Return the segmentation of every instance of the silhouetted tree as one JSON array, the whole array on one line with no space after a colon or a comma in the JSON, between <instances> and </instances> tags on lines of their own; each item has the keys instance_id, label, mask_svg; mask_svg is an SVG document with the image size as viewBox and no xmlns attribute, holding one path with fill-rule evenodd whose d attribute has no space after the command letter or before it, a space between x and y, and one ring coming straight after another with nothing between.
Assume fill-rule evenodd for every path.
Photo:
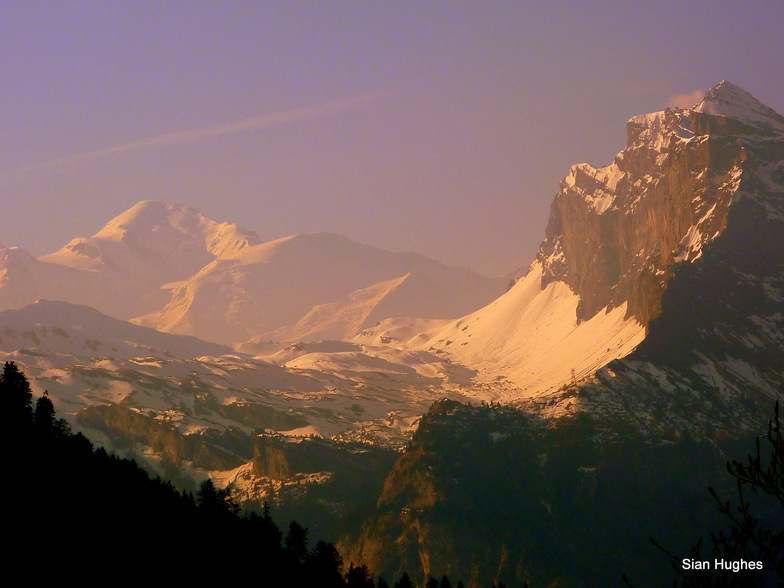
<instances>
[{"instance_id":1,"label":"silhouetted tree","mask_svg":"<svg viewBox=\"0 0 784 588\"><path fill-rule=\"evenodd\" d=\"M308 585L319 586L326 588L334 588L346 586L341 572L343 565L342 559L334 545L327 543L323 541L319 541L316 546L307 557L305 563L306 577Z\"/></svg>"},{"instance_id":2,"label":"silhouetted tree","mask_svg":"<svg viewBox=\"0 0 784 588\"><path fill-rule=\"evenodd\" d=\"M55 432L55 412L53 404L48 395L48 391L45 391L44 395L37 399L33 420L34 426L37 432L45 436L52 436Z\"/></svg>"},{"instance_id":3,"label":"silhouetted tree","mask_svg":"<svg viewBox=\"0 0 784 588\"><path fill-rule=\"evenodd\" d=\"M444 575L441 580L440 585L439 583L439 588L452 588L449 580L447 576L445 575Z\"/></svg>"},{"instance_id":4,"label":"silhouetted tree","mask_svg":"<svg viewBox=\"0 0 784 588\"><path fill-rule=\"evenodd\" d=\"M105 581L103 562L116 561L117 554L137 551L141 540L150 553L164 554L172 562L193 562L189 565L164 566L155 575L163 583L206 585L223 581L229 566L234 580L266 586L317 586L321 588L344 588L348 578L354 587L369 588L373 587L366 566L350 566L346 579L343 575L343 562L334 545L320 541L307 556L307 530L292 521L283 549L281 530L275 525L266 502L261 513L240 514L230 487L219 490L211 480L204 480L195 495L177 491L171 483L150 476L134 461L115 457L102 448L95 449L83 434L73 434L62 419L57 419L53 404L47 393L37 400L33 411L29 381L13 362L7 362L0 376L0 430L6 437L5 467L26 483L20 511L24 516L5 516L2 530L14 540L4 550L8 576L33 570L41 583L62 583L61 571L79 559L90 558L79 574L86 585ZM128 584L149 581L147 566L132 566L121 573ZM40 567L41 553L29 546L44 543L54 546L46 552L46 566ZM258 565L237 567L236 561L253 561ZM187 540L177 540L172 534L172 529ZM86 556L85 545L91 546Z\"/></svg>"},{"instance_id":5,"label":"silhouetted tree","mask_svg":"<svg viewBox=\"0 0 784 588\"><path fill-rule=\"evenodd\" d=\"M373 581L366 565L354 566L352 562L349 567L349 569L346 575L346 584L348 588L375 588Z\"/></svg>"},{"instance_id":6,"label":"silhouetted tree","mask_svg":"<svg viewBox=\"0 0 784 588\"><path fill-rule=\"evenodd\" d=\"M198 508L208 514L227 515L236 515L239 510L239 507L234 500L230 487L220 489L216 488L211 479L206 479L199 487L196 497L196 501Z\"/></svg>"},{"instance_id":7,"label":"silhouetted tree","mask_svg":"<svg viewBox=\"0 0 784 588\"><path fill-rule=\"evenodd\" d=\"M26 376L19 369L14 362L6 362L0 380L0 405L3 417L9 426L16 430L26 429L32 421L32 392Z\"/></svg>"},{"instance_id":8,"label":"silhouetted tree","mask_svg":"<svg viewBox=\"0 0 784 588\"><path fill-rule=\"evenodd\" d=\"M291 521L289 527L288 533L285 539L285 547L289 552L296 562L303 562L308 552L307 546L308 538L308 533L307 529L301 526L295 521Z\"/></svg>"},{"instance_id":9,"label":"silhouetted tree","mask_svg":"<svg viewBox=\"0 0 784 588\"><path fill-rule=\"evenodd\" d=\"M394 588L415 588L415 587L407 572L404 572L398 581L395 583Z\"/></svg>"}]
</instances>

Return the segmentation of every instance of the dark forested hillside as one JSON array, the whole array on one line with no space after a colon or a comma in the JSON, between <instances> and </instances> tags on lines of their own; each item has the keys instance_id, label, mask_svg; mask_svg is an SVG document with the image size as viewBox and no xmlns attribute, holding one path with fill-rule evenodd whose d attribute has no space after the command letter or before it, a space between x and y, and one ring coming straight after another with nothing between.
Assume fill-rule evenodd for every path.
<instances>
[{"instance_id":1,"label":"dark forested hillside","mask_svg":"<svg viewBox=\"0 0 784 588\"><path fill-rule=\"evenodd\" d=\"M333 545L319 541L309 550L307 531L293 521L285 536L272 520L267 510L262 514L240 514L229 490L217 489L209 481L202 484L196 495L179 492L170 483L149 477L135 462L109 455L102 449L95 450L83 434L72 434L65 422L56 418L53 404L45 394L34 403L27 379L14 363L6 363L0 381L0 412L3 418L4 485L6 498L3 531L12 546L4 548L8 572L19 571L31 578L75 577L81 583L95 581L112 582L130 577L159 581L163 579L205 582L226 579L246 579L263 586L345 586L342 561ZM352 568L352 578L370 581L364 568Z\"/></svg>"},{"instance_id":2,"label":"dark forested hillside","mask_svg":"<svg viewBox=\"0 0 784 588\"><path fill-rule=\"evenodd\" d=\"M0 377L0 409L4 484L3 535L11 544L3 548L7 574L38 581L74 579L82 586L123 581L212 583L245 581L261 586L380 588L391 586L380 577L373 581L366 567L344 561L333 544L310 539L308 530L292 520L285 532L274 523L266 504L261 513L241 513L230 489L218 489L207 479L194 494L177 490L170 482L151 477L132 460L118 458L94 447L81 433L73 434L65 421L56 417L54 406L46 393L34 402L27 378L13 362L7 362ZM402 572L393 587L412 586L408 575ZM440 582L432 579L428 586L452 586L445 576Z\"/></svg>"},{"instance_id":3,"label":"dark forested hillside","mask_svg":"<svg viewBox=\"0 0 784 588\"><path fill-rule=\"evenodd\" d=\"M365 562L374 573L393 575L405 569L414 577L428 576L433 569L455 577L470 577L482 586L501 581L510 586L553 587L621 586L624 572L639 587L668 586L678 578L665 554L653 547L648 538L654 538L680 559L691 557L692 547L701 535L707 544L711 531L727 530L728 520L707 491L712 486L723 499L736 498L735 480L726 474L727 459L742 458L754 445L754 439L699 439L683 434L654 445L631 427L609 441L598 442L604 424L586 413L554 423L543 422L525 411L506 406L467 406L450 400L436 403L422 420L412 443L388 476L375 513L346 551L347 557ZM753 497L753 514L770 524L771 516L781 516L781 509ZM734 580L742 582L748 576L735 574ZM771 526L780 530L780 518Z\"/></svg>"}]
</instances>

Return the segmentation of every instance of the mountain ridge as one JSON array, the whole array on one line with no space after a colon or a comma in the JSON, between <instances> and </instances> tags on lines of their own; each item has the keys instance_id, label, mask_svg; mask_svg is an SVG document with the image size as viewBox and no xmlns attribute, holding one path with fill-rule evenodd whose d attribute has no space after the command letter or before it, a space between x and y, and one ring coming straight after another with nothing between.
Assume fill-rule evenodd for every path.
<instances>
[{"instance_id":1,"label":"mountain ridge","mask_svg":"<svg viewBox=\"0 0 784 588\"><path fill-rule=\"evenodd\" d=\"M655 113L630 119L630 143L643 150L636 159L638 180L649 170L665 170L658 181L697 202L695 208L681 207L687 219L677 230L660 226L657 235L666 237L659 251L641 249L663 271L661 284L650 282L661 306L648 315L646 336L627 354L546 394L522 398L505 405L438 402L424 415L410 445L387 476L375 510L357 532L343 541L343 550L383 575L404 567L425 579L432 569L446 569L457 576L470 572L481 581L544 586L603 586L620 584L622 573L640 587L672 584L681 555L699 553L700 535L710 532L718 554L723 539L744 533L719 517L719 511L734 517L740 479L727 476L728 460L744 458L763 435L784 393L784 313L784 135L770 125L692 110ZM575 267L567 263L576 243L556 229L548 233L551 275L546 277L538 259L533 268L544 293L569 291L574 332L598 318L620 310L629 302L587 310L579 322L577 291L591 285L574 278ZM619 200L590 189L589 180L576 174L574 185L564 184L556 199L580 186L586 191L579 211L599 220L617 205L622 212L644 202L646 186L658 183L655 175ZM781 530L781 503L765 504L766 487L744 495L757 524L776 533ZM510 304L517 288L533 291L540 284L520 282L489 308ZM718 584L764 585L740 576L717 573ZM649 536L665 547L672 561L650 546ZM452 337L465 318L441 328ZM727 85L709 96L714 97L739 93ZM581 349L566 349L561 359L580 355ZM433 352L448 351L457 341L451 339ZM778 582L773 564L766 586ZM602 302L615 300L616 292L604 292ZM649 206L655 229L657 206ZM395 333L392 324L376 333ZM596 168L576 166L577 173ZM678 164L667 166L671 153Z\"/></svg>"},{"instance_id":2,"label":"mountain ridge","mask_svg":"<svg viewBox=\"0 0 784 588\"><path fill-rule=\"evenodd\" d=\"M295 337L322 332L336 338L350 338L361 325L346 325L345 330L311 324L316 313L327 305L337 308L349 305L351 297L362 297L361 291L410 274L423 274L431 279L433 288L419 290L419 295L406 304L393 290L387 292L386 305L394 297L399 302L390 308L405 315L422 316L423 309L445 318L459 316L490 301L502 292L506 282L503 278L487 278L467 269L450 267L415 253L396 253L357 243L345 237L331 233L311 233L290 236L247 248L228 258L215 260L185 281L174 285L170 302L161 310L133 320L163 330L196 335L228 343L285 335ZM311 326L304 330L295 326L302 320L310 320ZM374 307L379 320L390 315L379 315L380 308ZM275 283L274 290L266 286ZM366 317L374 310L369 308Z\"/></svg>"},{"instance_id":3,"label":"mountain ridge","mask_svg":"<svg viewBox=\"0 0 784 588\"><path fill-rule=\"evenodd\" d=\"M143 200L110 221L92 237L78 237L56 252L36 258L19 249L0 249L0 308L18 308L39 299L59 299L90 306L110 315L162 330L197 335L204 339L236 344L266 336L350 338L365 324L335 321L329 316L321 327L313 322L330 305L346 312L361 291L409 274L426 276L432 287L415 289L410 283L402 291L388 291L381 307L368 308L365 317L388 318L382 309L407 315L425 312L440 317L457 317L489 302L504 290L505 279L484 277L467 269L447 266L417 253L396 253L354 242L346 237L327 232L292 235L263 243L256 234L231 223L215 223L195 209L178 203ZM307 317L310 327L295 327Z\"/></svg>"},{"instance_id":4,"label":"mountain ridge","mask_svg":"<svg viewBox=\"0 0 784 588\"><path fill-rule=\"evenodd\" d=\"M501 376L513 384L495 398L506 402L544 394L588 377L608 362L624 357L645 339L649 323L661 313L661 298L677 266L698 262L707 246L724 232L733 209L744 199L753 199L768 215L757 224L784 218L779 195L784 177L784 135L769 127L733 126L735 119L694 109L667 110L633 117L627 122L627 145L608 166L597 168L584 163L572 166L554 198L544 240L528 274L495 302L461 319L435 324L387 320L354 339L359 342L396 345L412 349L437 349L457 362L477 367L488 383ZM750 106L742 112L768 112L744 91L724 81L709 92L700 105L721 98L728 109L728 95ZM621 313L616 323L607 318Z\"/></svg>"}]
</instances>

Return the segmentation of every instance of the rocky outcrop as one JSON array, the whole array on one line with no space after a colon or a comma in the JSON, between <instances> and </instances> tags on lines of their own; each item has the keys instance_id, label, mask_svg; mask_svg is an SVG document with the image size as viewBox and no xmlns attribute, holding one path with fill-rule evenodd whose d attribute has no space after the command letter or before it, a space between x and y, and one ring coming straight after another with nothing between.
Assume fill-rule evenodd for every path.
<instances>
[{"instance_id":1,"label":"rocky outcrop","mask_svg":"<svg viewBox=\"0 0 784 588\"><path fill-rule=\"evenodd\" d=\"M734 480L726 475L726 459L740 458L763 431L784 386L784 315L784 120L735 86L722 82L693 110L667 111L634 118L628 124L628 147L606 168L576 165L561 184L538 258L543 273L532 286L547 291L566 284L581 298L576 307L578 319L601 318L603 308L628 304L627 311L650 329L637 349L581 379L510 405L468 406L440 401L423 417L410 446L387 477L375 511L345 551L377 573L392 575L404 568L418 578L444 573L488 584L605 586L617 583L620 569L641 586L670 584L668 563L653 556L647 538L652 536L677 553L687 553L700 532L723 526L705 489L710 486L721 496L732 497ZM459 325L471 332L473 316ZM570 347L561 357L572 359L577 352ZM537 328L527 328L527 336L535 339Z\"/></svg>"},{"instance_id":2,"label":"rocky outcrop","mask_svg":"<svg viewBox=\"0 0 784 588\"><path fill-rule=\"evenodd\" d=\"M582 299L577 311L577 321L589 319L602 309L628 303L627 313L645 325L661 313L661 298L675 263L693 261L701 256L702 247L724 231L729 211L742 178L762 165L779 160L784 149L784 119L732 84L723 82L708 92L703 103L690 110L676 109L634 117L627 124L627 146L608 167L595 168L587 164L572 166L553 202L545 238L537 257L543 266L542 288L555 279L564 282Z\"/></svg>"},{"instance_id":3,"label":"rocky outcrop","mask_svg":"<svg viewBox=\"0 0 784 588\"><path fill-rule=\"evenodd\" d=\"M287 438L276 435L258 435L255 441L253 463L253 474L258 477L266 477L275 480L284 481L296 474L326 472L332 474L340 474L348 478L365 475L384 476L389 469L397 456L393 451L357 443L339 443L328 439L318 438Z\"/></svg>"}]
</instances>

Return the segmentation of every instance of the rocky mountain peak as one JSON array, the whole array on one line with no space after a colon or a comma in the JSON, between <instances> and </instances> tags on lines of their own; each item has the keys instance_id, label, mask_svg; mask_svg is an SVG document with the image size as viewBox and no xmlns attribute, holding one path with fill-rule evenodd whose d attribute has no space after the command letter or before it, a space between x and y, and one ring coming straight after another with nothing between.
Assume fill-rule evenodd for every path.
<instances>
[{"instance_id":1,"label":"rocky mountain peak","mask_svg":"<svg viewBox=\"0 0 784 588\"><path fill-rule=\"evenodd\" d=\"M584 163L571 168L553 202L545 239L536 258L542 265L542 287L556 280L564 282L582 299L576 313L578 322L595 316L600 310L628 303L627 313L646 325L661 312L660 300L675 263L694 261L702 256L702 248L725 230L730 207L743 194L771 190L784 155L784 118L730 82L722 82L708 91L703 101L692 110L675 109L633 117L627 124L627 146L610 165L598 169Z\"/></svg>"},{"instance_id":2,"label":"rocky mountain peak","mask_svg":"<svg viewBox=\"0 0 784 588\"><path fill-rule=\"evenodd\" d=\"M696 124L701 121L700 114L732 119L756 130L771 134L779 134L784 132L784 117L760 102L748 92L738 86L726 81L722 81L707 91L703 100L693 110ZM739 128L735 125L731 125L730 132L750 132L750 128ZM715 133L719 130L716 124L710 131Z\"/></svg>"}]
</instances>

